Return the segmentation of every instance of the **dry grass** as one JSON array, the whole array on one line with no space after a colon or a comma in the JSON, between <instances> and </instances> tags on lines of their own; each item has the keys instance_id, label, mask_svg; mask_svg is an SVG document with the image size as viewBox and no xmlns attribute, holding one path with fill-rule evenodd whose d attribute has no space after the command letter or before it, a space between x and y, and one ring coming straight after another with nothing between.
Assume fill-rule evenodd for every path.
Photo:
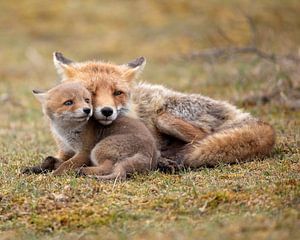
<instances>
[{"instance_id":1,"label":"dry grass","mask_svg":"<svg viewBox=\"0 0 300 240\"><path fill-rule=\"evenodd\" d=\"M258 46L266 51L281 54L298 53L300 37L299 1L220 1L173 1L169 3L158 1L54 1L1 1L0 73L0 239L201 239L295 239L299 236L300 218L300 154L299 150L300 128L300 113L280 106L275 102L247 107L248 111L274 125L278 135L277 144L272 156L264 160L191 172L187 171L176 175L169 175L157 172L144 176L135 176L127 182L112 184L72 176L54 177L48 175L26 176L19 174L20 168L34 164L55 151L55 145L43 120L40 107L31 94L33 88L48 88L57 83L51 55L56 49L77 60L94 59L105 59L121 63L141 55L147 56L148 62L143 78L152 83L161 83L181 91L201 93L220 99L226 99L241 104L240 99L252 92L256 92L273 82L279 84L300 83L299 67L291 62L274 64L253 56L246 56L215 62L187 61L177 57L181 54L209 47L243 46L251 40L251 32L244 15L251 15L257 27ZM284 90L285 96L290 93Z\"/></svg>"}]
</instances>

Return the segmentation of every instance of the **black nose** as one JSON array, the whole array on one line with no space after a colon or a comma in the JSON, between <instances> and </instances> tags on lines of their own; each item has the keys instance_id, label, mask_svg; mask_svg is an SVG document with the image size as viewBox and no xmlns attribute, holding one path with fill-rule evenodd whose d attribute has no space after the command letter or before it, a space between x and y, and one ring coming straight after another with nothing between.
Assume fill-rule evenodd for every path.
<instances>
[{"instance_id":1,"label":"black nose","mask_svg":"<svg viewBox=\"0 0 300 240\"><path fill-rule=\"evenodd\" d=\"M89 108L84 108L83 111L85 113L88 115L91 111L91 109Z\"/></svg>"},{"instance_id":2,"label":"black nose","mask_svg":"<svg viewBox=\"0 0 300 240\"><path fill-rule=\"evenodd\" d=\"M101 111L102 114L106 117L108 117L112 115L113 113L113 109L109 107L104 107Z\"/></svg>"}]
</instances>

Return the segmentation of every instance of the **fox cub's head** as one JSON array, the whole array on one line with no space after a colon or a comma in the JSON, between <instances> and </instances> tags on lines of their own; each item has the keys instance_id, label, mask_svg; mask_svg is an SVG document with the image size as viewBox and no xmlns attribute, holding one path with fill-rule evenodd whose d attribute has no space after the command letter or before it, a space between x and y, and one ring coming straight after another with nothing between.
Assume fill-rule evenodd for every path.
<instances>
[{"instance_id":1,"label":"fox cub's head","mask_svg":"<svg viewBox=\"0 0 300 240\"><path fill-rule=\"evenodd\" d=\"M78 83L62 83L53 88L48 91L44 92L33 90L33 93L37 99L41 102L43 109L44 114L46 114L51 120L61 124L70 124L72 123L77 124L85 122L91 117L92 113L91 94L85 87Z\"/></svg>"},{"instance_id":2,"label":"fox cub's head","mask_svg":"<svg viewBox=\"0 0 300 240\"><path fill-rule=\"evenodd\" d=\"M113 122L119 114L125 113L129 110L130 100L130 92L131 82L138 77L144 67L146 62L144 57L141 57L127 64L121 65L117 65L109 63L99 62L94 61L78 63L72 61L66 58L60 53L56 52L53 56L54 58L54 63L60 76L61 76L63 82L80 82L89 90L92 95L92 98L94 110L94 116L102 125L107 125Z\"/></svg>"}]
</instances>

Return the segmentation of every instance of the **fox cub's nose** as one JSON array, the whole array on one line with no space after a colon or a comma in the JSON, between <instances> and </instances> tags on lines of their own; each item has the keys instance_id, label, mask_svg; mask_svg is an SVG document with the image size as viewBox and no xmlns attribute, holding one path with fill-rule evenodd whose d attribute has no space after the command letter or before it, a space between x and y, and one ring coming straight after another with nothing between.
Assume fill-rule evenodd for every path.
<instances>
[{"instance_id":1,"label":"fox cub's nose","mask_svg":"<svg viewBox=\"0 0 300 240\"><path fill-rule=\"evenodd\" d=\"M83 108L83 112L88 115L89 113L90 115L91 109L90 108Z\"/></svg>"},{"instance_id":2,"label":"fox cub's nose","mask_svg":"<svg viewBox=\"0 0 300 240\"><path fill-rule=\"evenodd\" d=\"M105 108L101 109L101 113L106 117L108 117L112 115L113 113L113 109L109 107L103 107Z\"/></svg>"}]
</instances>

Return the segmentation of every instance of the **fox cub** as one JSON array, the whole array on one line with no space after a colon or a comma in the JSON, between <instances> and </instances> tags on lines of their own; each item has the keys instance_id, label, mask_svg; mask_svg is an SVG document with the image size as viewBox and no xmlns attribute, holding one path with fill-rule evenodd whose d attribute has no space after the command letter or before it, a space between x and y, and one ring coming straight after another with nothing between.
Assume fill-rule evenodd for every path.
<instances>
[{"instance_id":1,"label":"fox cub","mask_svg":"<svg viewBox=\"0 0 300 240\"><path fill-rule=\"evenodd\" d=\"M54 170L53 175L60 175L70 170L74 170L80 168L80 174L96 176L99 180L121 179L125 179L128 174L145 172L156 168L158 155L154 138L144 124L139 120L120 115L114 122L107 126L99 124L92 116L93 111L91 93L78 83L63 83L45 92L32 91L41 103L45 114L49 120L51 129L59 150L56 157L49 157L39 166L26 168L23 172L27 173L31 172L36 173Z\"/></svg>"},{"instance_id":2,"label":"fox cub","mask_svg":"<svg viewBox=\"0 0 300 240\"><path fill-rule=\"evenodd\" d=\"M186 167L195 168L206 166L214 166L221 163L233 163L250 160L256 157L263 157L271 152L275 142L275 133L273 128L268 124L259 120L248 113L242 111L227 102L215 100L198 94L186 94L170 90L162 86L142 83L134 84L134 80L138 78L146 63L145 58L141 57L126 64L118 65L99 61L75 62L65 57L57 51L54 55L54 63L63 82L81 82L93 94L94 118L102 124L107 125L115 122L119 113L137 117L143 121L156 139L162 156L176 161ZM119 87L116 92L111 93L115 86Z\"/></svg>"}]
</instances>

